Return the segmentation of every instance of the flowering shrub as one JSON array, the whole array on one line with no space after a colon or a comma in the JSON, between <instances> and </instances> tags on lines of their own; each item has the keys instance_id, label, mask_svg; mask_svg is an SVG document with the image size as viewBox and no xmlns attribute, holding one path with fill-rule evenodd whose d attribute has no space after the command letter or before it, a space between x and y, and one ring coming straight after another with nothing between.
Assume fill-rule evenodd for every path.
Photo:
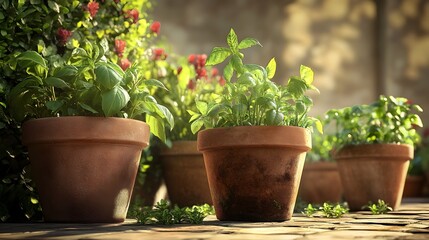
<instances>
[{"instance_id":1,"label":"flowering shrub","mask_svg":"<svg viewBox=\"0 0 429 240\"><path fill-rule=\"evenodd\" d=\"M47 66L56 68L62 66L71 54L72 50L88 40L96 42L106 39L109 46L108 58L117 63L124 69L131 67L134 62L142 62L138 67L142 68L149 59L149 39L159 33L160 26L157 27L157 34L149 28L147 11L153 5L147 0L63 0L51 1L33 0L29 1L7 0L0 0L0 7L0 77L0 140L0 220L24 221L38 215L40 219L40 208L33 187L31 179L27 176L26 169L29 163L27 155L19 141L20 131L20 123L11 117L10 109L5 100L11 89L19 83L23 74L26 74L25 69L21 72L8 63L18 55L28 50L36 51L48 60Z\"/></svg>"},{"instance_id":2,"label":"flowering shrub","mask_svg":"<svg viewBox=\"0 0 429 240\"><path fill-rule=\"evenodd\" d=\"M153 77L160 80L169 90L168 95L161 91L155 93L159 103L167 107L171 112L175 121L175 128L168 132L166 137L169 141L182 140L196 140L196 136L192 133L190 124L191 116L188 112L193 112L197 111L195 100L203 100L208 101L216 99L223 90L223 85L225 81L218 73L217 68L209 68L205 65L207 57L205 54L190 54L187 59L174 56L167 58L167 54L163 48L156 48L154 51L154 57L151 63L153 67L151 67Z\"/></svg>"}]
</instances>

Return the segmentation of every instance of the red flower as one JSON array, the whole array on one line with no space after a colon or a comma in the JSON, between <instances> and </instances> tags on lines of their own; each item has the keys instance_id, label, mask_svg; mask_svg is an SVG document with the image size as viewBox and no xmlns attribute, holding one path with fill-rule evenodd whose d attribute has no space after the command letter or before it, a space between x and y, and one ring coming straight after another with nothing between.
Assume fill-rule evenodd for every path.
<instances>
[{"instance_id":1,"label":"red flower","mask_svg":"<svg viewBox=\"0 0 429 240\"><path fill-rule=\"evenodd\" d=\"M89 11L90 15L92 18L97 14L99 7L99 3L95 1L90 1L87 5L87 10Z\"/></svg>"},{"instance_id":2,"label":"red flower","mask_svg":"<svg viewBox=\"0 0 429 240\"><path fill-rule=\"evenodd\" d=\"M179 75L183 69L181 66L177 68L177 75Z\"/></svg>"},{"instance_id":3,"label":"red flower","mask_svg":"<svg viewBox=\"0 0 429 240\"><path fill-rule=\"evenodd\" d=\"M115 3L119 3L121 1L119 0L114 0Z\"/></svg>"},{"instance_id":4,"label":"red flower","mask_svg":"<svg viewBox=\"0 0 429 240\"><path fill-rule=\"evenodd\" d=\"M151 24L150 29L152 33L160 34L158 33L160 33L161 23L159 21L155 21Z\"/></svg>"},{"instance_id":5,"label":"red flower","mask_svg":"<svg viewBox=\"0 0 429 240\"><path fill-rule=\"evenodd\" d=\"M200 79L204 77L207 77L207 72L205 68L199 68L196 70L197 74L197 78Z\"/></svg>"},{"instance_id":6,"label":"red flower","mask_svg":"<svg viewBox=\"0 0 429 240\"><path fill-rule=\"evenodd\" d=\"M413 101L409 99L406 100L408 101L404 102L408 105L412 105L413 103Z\"/></svg>"},{"instance_id":7,"label":"red flower","mask_svg":"<svg viewBox=\"0 0 429 240\"><path fill-rule=\"evenodd\" d=\"M63 28L59 28L57 31L57 37L60 44L60 45L64 46L72 34L72 32Z\"/></svg>"},{"instance_id":8,"label":"red flower","mask_svg":"<svg viewBox=\"0 0 429 240\"><path fill-rule=\"evenodd\" d=\"M221 86L224 86L226 84L226 80L221 76L218 82Z\"/></svg>"},{"instance_id":9,"label":"red flower","mask_svg":"<svg viewBox=\"0 0 429 240\"><path fill-rule=\"evenodd\" d=\"M201 54L203 55L198 55L197 59L197 63L198 67L202 68L203 67L205 66L207 58L207 55L205 54Z\"/></svg>"},{"instance_id":10,"label":"red flower","mask_svg":"<svg viewBox=\"0 0 429 240\"><path fill-rule=\"evenodd\" d=\"M126 58L120 60L120 64L119 64L122 69L124 70L128 69L131 65L131 62Z\"/></svg>"},{"instance_id":11,"label":"red flower","mask_svg":"<svg viewBox=\"0 0 429 240\"><path fill-rule=\"evenodd\" d=\"M196 62L196 55L194 54L190 54L188 57L188 62L192 64Z\"/></svg>"},{"instance_id":12,"label":"red flower","mask_svg":"<svg viewBox=\"0 0 429 240\"><path fill-rule=\"evenodd\" d=\"M192 79L188 82L187 87L188 89L193 90L195 89L196 85L195 81Z\"/></svg>"},{"instance_id":13,"label":"red flower","mask_svg":"<svg viewBox=\"0 0 429 240\"><path fill-rule=\"evenodd\" d=\"M165 50L161 48L156 48L153 50L154 56L154 60L165 60L167 58L167 54L163 51Z\"/></svg>"},{"instance_id":14,"label":"red flower","mask_svg":"<svg viewBox=\"0 0 429 240\"><path fill-rule=\"evenodd\" d=\"M216 77L219 73L218 69L216 68L212 68L211 71L211 75L212 77Z\"/></svg>"},{"instance_id":15,"label":"red flower","mask_svg":"<svg viewBox=\"0 0 429 240\"><path fill-rule=\"evenodd\" d=\"M124 40L116 39L115 42L115 51L120 58L124 57L123 56L124 51L126 46L126 42Z\"/></svg>"},{"instance_id":16,"label":"red flower","mask_svg":"<svg viewBox=\"0 0 429 240\"><path fill-rule=\"evenodd\" d=\"M126 17L128 18L132 18L134 23L137 23L139 19L139 11L135 9L131 9L133 10L128 10L126 13Z\"/></svg>"}]
</instances>

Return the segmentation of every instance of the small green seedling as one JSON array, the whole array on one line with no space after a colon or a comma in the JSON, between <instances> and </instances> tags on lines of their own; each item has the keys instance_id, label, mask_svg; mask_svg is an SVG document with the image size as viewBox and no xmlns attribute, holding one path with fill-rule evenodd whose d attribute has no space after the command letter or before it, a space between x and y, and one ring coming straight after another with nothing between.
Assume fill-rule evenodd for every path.
<instances>
[{"instance_id":1,"label":"small green seedling","mask_svg":"<svg viewBox=\"0 0 429 240\"><path fill-rule=\"evenodd\" d=\"M309 217L311 217L315 215L316 214L320 214L321 217L330 218L339 218L343 216L344 214L348 213L349 209L347 207L340 204L335 204L323 203L323 205L317 208L318 207L313 207L312 204L308 204L308 205L304 210L303 214L304 214Z\"/></svg>"},{"instance_id":2,"label":"small green seedling","mask_svg":"<svg viewBox=\"0 0 429 240\"><path fill-rule=\"evenodd\" d=\"M384 214L390 211L394 211L393 210L384 200L380 200L380 198L377 203L375 203L369 202L368 205L364 206L363 209L369 209L373 215L377 215Z\"/></svg>"},{"instance_id":3,"label":"small green seedling","mask_svg":"<svg viewBox=\"0 0 429 240\"><path fill-rule=\"evenodd\" d=\"M214 209L211 205L205 204L200 206L196 206L181 208L177 206L172 207L169 202L165 200L161 200L160 202L156 203L153 208L149 207L144 207L140 209L134 211L133 215L137 220L138 223L145 224L159 224L166 225L186 223L191 224L198 224L202 223L204 218L209 215L214 213Z\"/></svg>"}]
</instances>

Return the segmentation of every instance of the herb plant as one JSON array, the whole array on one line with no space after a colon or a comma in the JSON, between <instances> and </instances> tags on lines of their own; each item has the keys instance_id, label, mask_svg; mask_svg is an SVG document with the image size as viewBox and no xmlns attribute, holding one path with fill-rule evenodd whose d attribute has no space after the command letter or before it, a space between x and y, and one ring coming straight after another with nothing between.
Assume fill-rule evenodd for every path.
<instances>
[{"instance_id":1,"label":"herb plant","mask_svg":"<svg viewBox=\"0 0 429 240\"><path fill-rule=\"evenodd\" d=\"M379 199L376 203L369 202L368 205L363 207L363 209L369 209L373 215L377 215L384 214L390 211L393 211L393 209L386 203L382 200Z\"/></svg>"},{"instance_id":2,"label":"herb plant","mask_svg":"<svg viewBox=\"0 0 429 240\"><path fill-rule=\"evenodd\" d=\"M306 161L308 162L329 161L333 161L333 157L332 155L333 149L337 140L337 137L329 131L329 125L327 125L325 120L320 121L322 122L324 130L323 134L316 132L312 134L312 148L308 153L307 151Z\"/></svg>"},{"instance_id":3,"label":"herb plant","mask_svg":"<svg viewBox=\"0 0 429 240\"><path fill-rule=\"evenodd\" d=\"M227 37L227 41L228 47L215 47L211 52L207 60L207 65L215 65L221 63L229 58L223 72L226 82L225 89L219 100L214 102L196 101L198 112L188 111L191 115L192 128L192 132L195 133L203 127L208 128L240 126L279 125L288 125L309 128L315 123L318 130L322 132L322 127L320 121L314 118L308 116L308 112L313 103L310 97L305 95L306 91L312 89L317 91L317 88L312 85L314 72L308 67L301 65L300 72L300 76L290 77L286 86L278 86L270 80L274 77L276 69L276 63L274 58L269 61L268 65L264 67L254 64L247 64L243 63L244 54L240 51L255 45L262 46L256 39L250 38L246 38L239 42L238 37L232 28ZM236 81L230 81L235 73Z\"/></svg>"},{"instance_id":4,"label":"herb plant","mask_svg":"<svg viewBox=\"0 0 429 240\"><path fill-rule=\"evenodd\" d=\"M323 205L318 208L312 206L312 204L308 204L308 205L304 210L304 212L303 212L306 216L311 217L316 214L318 214L323 217L330 218L339 218L343 216L345 214L349 212L348 208L340 204L335 204L335 205L328 203L323 203Z\"/></svg>"},{"instance_id":5,"label":"herb plant","mask_svg":"<svg viewBox=\"0 0 429 240\"><path fill-rule=\"evenodd\" d=\"M165 88L159 81L152 79L145 79L134 66L124 72L119 66L106 60L103 54L109 50L105 41L100 44L92 44L86 40L79 48L74 49L65 66L49 68L45 59L36 52L27 50L8 62L9 66L18 72L23 73L23 80L13 88L7 98L11 114L18 122L28 118L36 118L54 116L103 116L110 117L141 118L146 117L146 121L155 135L165 140L164 122L173 128L174 122L171 114L167 108L157 103L150 93L149 87L153 86Z\"/></svg>"},{"instance_id":6,"label":"herb plant","mask_svg":"<svg viewBox=\"0 0 429 240\"><path fill-rule=\"evenodd\" d=\"M145 224L159 224L166 225L186 223L193 224L198 224L202 223L203 219L207 216L214 213L214 209L211 205L205 204L200 206L196 206L181 208L177 206L172 207L168 201L162 199L160 202L156 203L153 208L149 207L143 207L142 209L138 209L134 210L134 217L137 219L138 223Z\"/></svg>"},{"instance_id":7,"label":"herb plant","mask_svg":"<svg viewBox=\"0 0 429 240\"><path fill-rule=\"evenodd\" d=\"M390 143L397 144L404 143L413 145L419 140L419 136L414 127L417 126L422 127L423 125L421 120L417 113L422 111L421 107L411 103L405 98L397 98L390 96L388 97L381 95L377 101L370 105L359 105L336 110L331 110L327 112L327 118L332 121L336 129L336 136L338 140L336 144L338 149L346 145L382 143Z\"/></svg>"}]
</instances>

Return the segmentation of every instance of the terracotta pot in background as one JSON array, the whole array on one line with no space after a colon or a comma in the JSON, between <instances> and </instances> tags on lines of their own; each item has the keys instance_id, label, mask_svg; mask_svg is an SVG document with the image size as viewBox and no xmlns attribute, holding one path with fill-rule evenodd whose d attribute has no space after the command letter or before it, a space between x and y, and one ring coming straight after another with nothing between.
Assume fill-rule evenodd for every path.
<instances>
[{"instance_id":1,"label":"terracotta pot in background","mask_svg":"<svg viewBox=\"0 0 429 240\"><path fill-rule=\"evenodd\" d=\"M322 162L307 162L305 163L300 186L299 191L299 195L301 199L305 202L310 203L319 203L329 202L333 203L340 202L342 197L342 186L336 162Z\"/></svg>"},{"instance_id":2,"label":"terracotta pot in background","mask_svg":"<svg viewBox=\"0 0 429 240\"><path fill-rule=\"evenodd\" d=\"M28 148L33 175L38 188L45 221L52 222L123 222L128 209L142 149L148 145L149 137L149 127L146 123L134 120L117 118L85 117L56 117L31 120L23 124L23 142Z\"/></svg>"},{"instance_id":3,"label":"terracotta pot in background","mask_svg":"<svg viewBox=\"0 0 429 240\"><path fill-rule=\"evenodd\" d=\"M423 189L425 181L425 180L424 176L419 176L407 175L406 178L403 195L403 198L418 197L422 197L423 195Z\"/></svg>"},{"instance_id":4,"label":"terracotta pot in background","mask_svg":"<svg viewBox=\"0 0 429 240\"><path fill-rule=\"evenodd\" d=\"M160 157L162 162L163 172L164 177L167 188L169 198L172 203L182 207L185 206L200 205L205 203L212 204L204 162L202 153L197 150L197 141L174 141L171 149L167 148L163 148L160 153Z\"/></svg>"},{"instance_id":5,"label":"terracotta pot in background","mask_svg":"<svg viewBox=\"0 0 429 240\"><path fill-rule=\"evenodd\" d=\"M369 201L376 202L380 199L389 204L394 210L398 208L401 202L405 180L407 173L409 162L413 157L413 149L410 145L384 144L367 144L361 145L347 146L339 150L334 157L338 164L339 171L343 186L345 199L348 203L351 210L361 210L362 206L367 205Z\"/></svg>"},{"instance_id":6,"label":"terracotta pot in background","mask_svg":"<svg viewBox=\"0 0 429 240\"><path fill-rule=\"evenodd\" d=\"M294 208L299 186L306 153L311 147L311 138L307 129L297 127L275 126L246 126L239 127L208 129L200 132L198 136L198 149L203 152L213 203L216 211L216 215L219 220L260 221L283 221L291 218Z\"/></svg>"}]
</instances>

